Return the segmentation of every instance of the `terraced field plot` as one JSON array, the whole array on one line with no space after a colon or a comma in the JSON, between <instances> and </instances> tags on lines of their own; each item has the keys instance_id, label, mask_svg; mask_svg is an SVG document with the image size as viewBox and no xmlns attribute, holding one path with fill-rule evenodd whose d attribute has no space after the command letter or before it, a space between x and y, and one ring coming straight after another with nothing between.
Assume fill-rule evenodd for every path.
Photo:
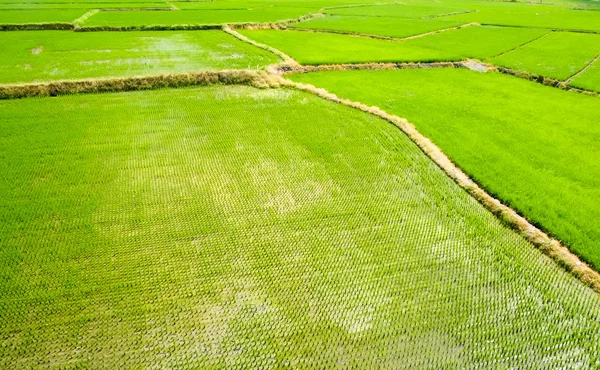
<instances>
[{"instance_id":1,"label":"terraced field plot","mask_svg":"<svg viewBox=\"0 0 600 370\"><path fill-rule=\"evenodd\" d=\"M147 26L195 25L205 25L229 23L262 22L273 22L281 20L285 20L294 19L308 14L305 8L258 8L254 9L204 10L160 11L103 12L100 12L89 18L83 25L87 27L124 27Z\"/></svg>"},{"instance_id":2,"label":"terraced field plot","mask_svg":"<svg viewBox=\"0 0 600 370\"><path fill-rule=\"evenodd\" d=\"M325 9L324 12L328 14L345 15L358 15L376 17L411 18L420 18L433 17L450 14L473 11L463 4L453 4L449 2L438 4L424 4L416 2L411 4L386 4L367 6L346 7Z\"/></svg>"},{"instance_id":3,"label":"terraced field plot","mask_svg":"<svg viewBox=\"0 0 600 370\"><path fill-rule=\"evenodd\" d=\"M497 220L444 175L421 151L392 125L373 116L293 90L257 90L245 87L204 88L0 101L0 166L0 208L2 251L0 365L25 367L66 363L72 366L143 367L296 367L365 366L402 366L469 367L493 364L527 367L542 363L552 366L599 362L596 344L600 341L600 298Z\"/></svg>"},{"instance_id":4,"label":"terraced field plot","mask_svg":"<svg viewBox=\"0 0 600 370\"><path fill-rule=\"evenodd\" d=\"M494 64L503 66L561 80L565 80L577 73L593 61L596 56L600 55L600 35L565 32L554 32L542 38L510 52L489 60Z\"/></svg>"},{"instance_id":5,"label":"terraced field plot","mask_svg":"<svg viewBox=\"0 0 600 370\"><path fill-rule=\"evenodd\" d=\"M417 35L425 33L454 27L461 26L462 22L443 21L435 19L404 19L400 20L395 18L352 16L337 16L333 15L320 18L314 18L302 23L291 24L290 28L303 29L311 29L323 31L356 33L363 34L383 36L398 38Z\"/></svg>"},{"instance_id":6,"label":"terraced field plot","mask_svg":"<svg viewBox=\"0 0 600 370\"><path fill-rule=\"evenodd\" d=\"M183 72L210 69L260 68L278 61L276 56L263 50L252 47L221 31L172 31L156 32L152 31L138 32L83 32L77 33L66 31L12 31L0 33L0 41L5 57L0 62L0 82L5 83L27 82L114 76L146 75L167 72Z\"/></svg>"},{"instance_id":7,"label":"terraced field plot","mask_svg":"<svg viewBox=\"0 0 600 370\"><path fill-rule=\"evenodd\" d=\"M241 30L240 33L254 40L274 47L286 53L299 62L305 64L327 64L377 62L444 61L462 60L468 57L481 59L497 55L543 35L549 31L536 29L485 27L467 27L462 29L445 32L420 38L403 41L392 41L324 33L293 31L259 30Z\"/></svg>"},{"instance_id":8,"label":"terraced field plot","mask_svg":"<svg viewBox=\"0 0 600 370\"><path fill-rule=\"evenodd\" d=\"M600 99L566 92L499 74L483 74L466 70L444 69L440 70L335 72L319 73L293 76L295 80L311 83L353 100L380 107L394 114L405 117L415 124L420 131L436 143L462 168L487 189L511 206L564 241L577 253L596 267L600 269L599 230L596 220L600 219L600 151L596 144L600 136Z\"/></svg>"},{"instance_id":9,"label":"terraced field plot","mask_svg":"<svg viewBox=\"0 0 600 370\"><path fill-rule=\"evenodd\" d=\"M479 8L477 12L473 12L445 17L442 19L464 22L478 22L482 24L527 27L533 27L570 30L600 31L600 13L597 11L575 10L566 7L515 3L488 2L484 7L478 5L474 8Z\"/></svg>"}]
</instances>

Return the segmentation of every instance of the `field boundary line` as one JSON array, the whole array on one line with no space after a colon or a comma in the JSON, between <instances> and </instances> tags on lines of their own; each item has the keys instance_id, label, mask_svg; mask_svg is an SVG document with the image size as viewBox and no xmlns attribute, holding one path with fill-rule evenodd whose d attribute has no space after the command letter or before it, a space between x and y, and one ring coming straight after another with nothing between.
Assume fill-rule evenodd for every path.
<instances>
[{"instance_id":1,"label":"field boundary line","mask_svg":"<svg viewBox=\"0 0 600 370\"><path fill-rule=\"evenodd\" d=\"M377 116L395 125L403 132L439 167L456 183L503 222L515 230L523 237L558 264L596 292L600 294L600 274L591 268L557 240L547 234L533 225L511 208L489 194L452 162L433 142L423 135L406 119L390 114L375 106L368 106L364 104L346 99L340 98L324 89L307 84L303 84L288 80L288 86L314 94L324 99L345 105Z\"/></svg>"},{"instance_id":2,"label":"field boundary line","mask_svg":"<svg viewBox=\"0 0 600 370\"><path fill-rule=\"evenodd\" d=\"M562 90L580 93L586 95L598 97L600 93L595 91L574 87L570 85L565 81L558 80L531 73L524 71L518 70L497 66L496 65L496 70L501 73L539 83L543 85L561 89Z\"/></svg>"},{"instance_id":3,"label":"field boundary line","mask_svg":"<svg viewBox=\"0 0 600 370\"><path fill-rule=\"evenodd\" d=\"M268 45L257 42L237 32L228 25L222 27L223 31L231 35L241 41L262 49L272 53L280 57L284 62L286 64L290 66L294 66L299 65L294 59L281 51Z\"/></svg>"},{"instance_id":4,"label":"field boundary line","mask_svg":"<svg viewBox=\"0 0 600 370\"><path fill-rule=\"evenodd\" d=\"M467 68L465 62L459 61L461 62L433 62L429 63L413 62L381 63L340 64L306 65L296 65L280 64L271 66L271 71L274 71L279 74L284 75L299 73L320 72L346 70L386 70L409 69L449 68Z\"/></svg>"},{"instance_id":5,"label":"field boundary line","mask_svg":"<svg viewBox=\"0 0 600 370\"><path fill-rule=\"evenodd\" d=\"M573 79L582 74L588 69L595 63L599 60L600 60L600 54L598 54L593 60L580 70L565 80L566 85L567 84L570 84Z\"/></svg>"},{"instance_id":6,"label":"field boundary line","mask_svg":"<svg viewBox=\"0 0 600 370\"><path fill-rule=\"evenodd\" d=\"M600 30L584 30L570 29L551 27L532 26L514 25L498 24L481 22L481 26L486 26L503 27L514 28L543 29L547 29L556 32L563 32L582 33L599 34Z\"/></svg>"},{"instance_id":7,"label":"field boundary line","mask_svg":"<svg viewBox=\"0 0 600 370\"><path fill-rule=\"evenodd\" d=\"M73 23L76 27L77 26L83 23L88 19L99 12L99 9L92 9L73 21Z\"/></svg>"},{"instance_id":8,"label":"field boundary line","mask_svg":"<svg viewBox=\"0 0 600 370\"><path fill-rule=\"evenodd\" d=\"M223 28L220 24L208 25L210 24L202 25L185 25L160 25L126 26L75 26L73 30L77 32L89 32L112 31L116 32L137 31L175 31L198 30L219 30Z\"/></svg>"},{"instance_id":9,"label":"field boundary line","mask_svg":"<svg viewBox=\"0 0 600 370\"><path fill-rule=\"evenodd\" d=\"M59 22L46 22L42 23L38 23L16 24L0 24L0 32L9 31L23 31L46 30L69 30L71 31L75 29L75 25L71 23Z\"/></svg>"},{"instance_id":10,"label":"field boundary line","mask_svg":"<svg viewBox=\"0 0 600 370\"><path fill-rule=\"evenodd\" d=\"M263 70L223 70L219 71L206 71L183 73L166 74L117 78L106 78L58 81L53 82L0 85L0 100L18 99L22 98L46 96L54 96L84 93L115 92L126 91L147 90L193 86L220 85L248 85L259 88L280 87L285 80L280 76Z\"/></svg>"},{"instance_id":11,"label":"field boundary line","mask_svg":"<svg viewBox=\"0 0 600 370\"><path fill-rule=\"evenodd\" d=\"M432 31L430 31L425 33L402 37L395 37L378 35L356 32L351 31L335 30L315 28L297 28L295 27L287 28L287 30L304 32L325 33L340 34L344 35L368 38L379 39L398 42L419 38L437 34L449 31L457 30L468 27L476 26L480 26L477 22L472 22L461 25Z\"/></svg>"},{"instance_id":12,"label":"field boundary line","mask_svg":"<svg viewBox=\"0 0 600 370\"><path fill-rule=\"evenodd\" d=\"M495 58L508 54L521 48L532 43L541 39L554 32L556 32L553 30L549 30L549 31L540 36L526 42L513 48L493 56L489 57L488 58L488 59Z\"/></svg>"}]
</instances>

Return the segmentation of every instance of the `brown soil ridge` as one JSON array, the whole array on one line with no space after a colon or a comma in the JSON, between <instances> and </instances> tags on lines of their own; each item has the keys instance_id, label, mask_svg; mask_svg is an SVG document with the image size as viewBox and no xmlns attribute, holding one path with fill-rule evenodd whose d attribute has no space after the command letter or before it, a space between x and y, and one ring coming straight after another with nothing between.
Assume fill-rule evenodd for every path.
<instances>
[{"instance_id":1,"label":"brown soil ridge","mask_svg":"<svg viewBox=\"0 0 600 370\"><path fill-rule=\"evenodd\" d=\"M259 88L272 88L281 87L283 78L261 70L225 70L223 71L206 71L190 73L166 74L147 76L116 78L86 79L80 80L50 82L46 83L32 83L8 85L0 85L0 100L15 99L30 97L68 95L68 94L110 92L145 90L191 86L222 85L247 85Z\"/></svg>"},{"instance_id":2,"label":"brown soil ridge","mask_svg":"<svg viewBox=\"0 0 600 370\"><path fill-rule=\"evenodd\" d=\"M271 71L284 75L295 73L303 73L329 71L350 70L383 70L406 69L417 69L440 68L467 68L465 65L466 62L461 61L459 62L428 62L430 63L412 62L382 63L339 64L319 65L296 65L282 64L271 66Z\"/></svg>"},{"instance_id":3,"label":"brown soil ridge","mask_svg":"<svg viewBox=\"0 0 600 370\"><path fill-rule=\"evenodd\" d=\"M432 160L452 179L469 194L506 224L515 230L528 241L553 260L596 292L600 294L600 274L585 263L558 241L536 227L518 213L489 194L460 169L445 155L443 151L417 130L414 125L405 119L390 114L377 107L371 107L361 103L341 98L323 89L310 85L289 81L287 85L294 88L314 94L322 98L373 114L395 125L401 130Z\"/></svg>"},{"instance_id":4,"label":"brown soil ridge","mask_svg":"<svg viewBox=\"0 0 600 370\"><path fill-rule=\"evenodd\" d=\"M303 32L326 33L338 34L351 36L368 38L399 42L419 38L433 35L449 31L462 29L463 28L474 26L480 26L480 24L475 22L469 23L457 26L445 28L424 33L403 37L395 37L369 34L351 31L335 30L331 29L309 28L292 27L290 28L281 27L272 29L286 29Z\"/></svg>"}]
</instances>

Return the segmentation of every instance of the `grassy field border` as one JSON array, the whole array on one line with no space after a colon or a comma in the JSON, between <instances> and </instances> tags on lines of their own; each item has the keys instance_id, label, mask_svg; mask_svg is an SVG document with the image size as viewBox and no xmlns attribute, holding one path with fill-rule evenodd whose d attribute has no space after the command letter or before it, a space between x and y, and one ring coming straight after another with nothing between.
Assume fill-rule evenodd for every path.
<instances>
[{"instance_id":1,"label":"grassy field border","mask_svg":"<svg viewBox=\"0 0 600 370\"><path fill-rule=\"evenodd\" d=\"M259 88L274 88L281 87L284 80L281 76L261 70L224 70L220 71L207 71L188 73L162 74L158 75L129 77L121 78L106 78L63 81L6 85L0 85L0 100L17 99L30 97L53 96L83 93L115 92L122 91L149 90L163 88L173 88L189 86L226 85L247 85Z\"/></svg>"}]
</instances>

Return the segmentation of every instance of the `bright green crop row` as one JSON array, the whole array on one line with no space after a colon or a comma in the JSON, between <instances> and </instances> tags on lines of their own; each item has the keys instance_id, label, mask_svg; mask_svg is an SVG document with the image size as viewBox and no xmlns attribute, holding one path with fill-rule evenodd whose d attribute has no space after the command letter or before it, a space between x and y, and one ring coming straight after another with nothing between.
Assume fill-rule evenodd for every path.
<instances>
[{"instance_id":1,"label":"bright green crop row","mask_svg":"<svg viewBox=\"0 0 600 370\"><path fill-rule=\"evenodd\" d=\"M333 15L319 18L314 18L304 22L292 24L290 28L297 28L332 31L339 31L399 38L421 34L429 32L462 25L461 22L446 21L435 19L399 19L383 17L340 16Z\"/></svg>"},{"instance_id":2,"label":"bright green crop row","mask_svg":"<svg viewBox=\"0 0 600 370\"><path fill-rule=\"evenodd\" d=\"M311 83L344 97L370 105L376 105L393 114L406 118L435 143L454 161L485 188L532 221L555 235L596 268L600 269L600 231L598 224L600 213L600 141L600 99L564 91L508 76L495 73L484 74L465 70L441 69L432 70L374 71L318 73L294 76L295 80Z\"/></svg>"},{"instance_id":3,"label":"bright green crop row","mask_svg":"<svg viewBox=\"0 0 600 370\"><path fill-rule=\"evenodd\" d=\"M311 368L473 368L592 367L600 361L600 298L504 225L456 185L394 126L374 116L294 90L256 90L244 87L203 88L0 101L0 341L0 367L5 368Z\"/></svg>"},{"instance_id":4,"label":"bright green crop row","mask_svg":"<svg viewBox=\"0 0 600 370\"><path fill-rule=\"evenodd\" d=\"M549 31L536 29L473 26L419 38L402 41L392 41L327 33L292 31L258 30L243 30L239 32L250 38L281 50L302 64L325 64L379 62L442 61L462 60L469 57L482 59L497 55L543 35Z\"/></svg>"},{"instance_id":5,"label":"bright green crop row","mask_svg":"<svg viewBox=\"0 0 600 370\"><path fill-rule=\"evenodd\" d=\"M167 72L184 72L209 69L256 69L277 62L278 58L272 54L243 42L221 31L180 31L108 32L31 31L0 32L0 43L4 57L0 61L0 83L31 82L98 77L143 75Z\"/></svg>"},{"instance_id":6,"label":"bright green crop row","mask_svg":"<svg viewBox=\"0 0 600 370\"><path fill-rule=\"evenodd\" d=\"M592 62L596 56L600 54L600 35L565 32L554 32L525 46L490 60L492 63L503 66L561 80L566 80Z\"/></svg>"}]
</instances>

